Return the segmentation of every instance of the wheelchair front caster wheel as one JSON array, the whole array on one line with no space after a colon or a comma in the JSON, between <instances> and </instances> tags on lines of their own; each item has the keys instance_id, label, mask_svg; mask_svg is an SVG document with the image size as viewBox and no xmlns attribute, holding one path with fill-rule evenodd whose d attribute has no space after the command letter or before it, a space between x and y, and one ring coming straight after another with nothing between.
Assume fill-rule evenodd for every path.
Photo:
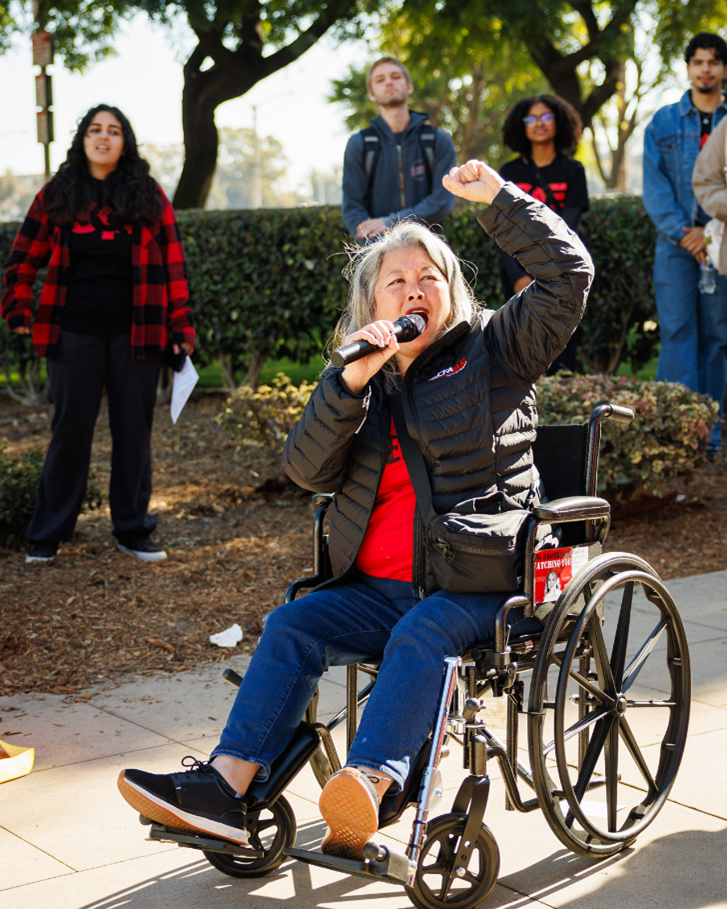
<instances>
[{"instance_id":1,"label":"wheelchair front caster wheel","mask_svg":"<svg viewBox=\"0 0 727 909\"><path fill-rule=\"evenodd\" d=\"M495 886L499 869L499 850L493 835L484 824L480 826L475 844L466 867L458 863L458 855L467 819L465 814L453 813L436 818L429 823L413 886L408 892L409 898L418 909L474 909L484 901Z\"/></svg>"},{"instance_id":2,"label":"wheelchair front caster wheel","mask_svg":"<svg viewBox=\"0 0 727 909\"><path fill-rule=\"evenodd\" d=\"M249 813L247 819L250 846L265 853L262 857L250 859L242 856L210 851L204 851L205 858L217 869L230 876L240 878L251 878L265 876L280 866L284 859L284 849L294 845L296 837L296 821L291 807L284 797L280 796L273 805L260 811Z\"/></svg>"}]
</instances>

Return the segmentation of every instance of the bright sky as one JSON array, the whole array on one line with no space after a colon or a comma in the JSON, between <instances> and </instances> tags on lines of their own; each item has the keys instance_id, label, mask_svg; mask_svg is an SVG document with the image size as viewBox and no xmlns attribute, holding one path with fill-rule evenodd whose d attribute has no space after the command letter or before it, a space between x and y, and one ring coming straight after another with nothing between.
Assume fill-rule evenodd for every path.
<instances>
[{"instance_id":1,"label":"bright sky","mask_svg":"<svg viewBox=\"0 0 727 909\"><path fill-rule=\"evenodd\" d=\"M172 39L167 29L153 25L141 14L122 26L115 44L118 56L91 66L83 76L68 73L59 61L47 70L53 77L55 142L51 146L51 170L55 170L64 159L79 117L98 102L118 106L129 118L139 141L163 145L182 142L181 101L183 83L182 64L193 45L192 34L176 33ZM258 131L262 135L272 135L282 143L289 161L289 187L304 183L312 167L324 172L341 163L348 136L342 124L343 110L325 101L332 79L341 74L350 63L364 64L368 58L365 48L349 43L337 49L331 39L324 39L297 61L259 84L246 95L217 107L217 126L253 127L253 105L257 106ZM36 140L34 76L40 69L32 66L30 40L22 39L0 61L0 173L35 174L43 172L43 148Z\"/></svg>"}]
</instances>

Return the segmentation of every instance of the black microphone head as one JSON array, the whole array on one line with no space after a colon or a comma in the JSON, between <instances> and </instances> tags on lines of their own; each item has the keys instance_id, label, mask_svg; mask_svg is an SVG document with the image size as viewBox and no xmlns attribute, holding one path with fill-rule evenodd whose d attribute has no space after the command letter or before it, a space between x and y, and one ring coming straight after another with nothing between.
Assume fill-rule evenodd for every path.
<instances>
[{"instance_id":1,"label":"black microphone head","mask_svg":"<svg viewBox=\"0 0 727 909\"><path fill-rule=\"evenodd\" d=\"M402 330L397 335L397 340L402 343L414 340L424 332L427 326L427 321L424 315L419 313L412 313L396 320L396 325L402 326Z\"/></svg>"}]
</instances>

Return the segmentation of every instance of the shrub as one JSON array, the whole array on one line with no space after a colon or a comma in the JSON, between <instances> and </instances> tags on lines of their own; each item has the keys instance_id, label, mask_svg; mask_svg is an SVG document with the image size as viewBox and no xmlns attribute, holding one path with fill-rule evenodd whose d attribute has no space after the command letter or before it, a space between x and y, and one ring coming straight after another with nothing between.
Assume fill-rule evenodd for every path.
<instances>
[{"instance_id":1,"label":"shrub","mask_svg":"<svg viewBox=\"0 0 727 909\"><path fill-rule=\"evenodd\" d=\"M3 449L0 449L0 541L4 543L18 543L33 514L37 489L41 474L43 461L41 456L34 452L27 453L17 459L8 457Z\"/></svg>"},{"instance_id":2,"label":"shrub","mask_svg":"<svg viewBox=\"0 0 727 909\"><path fill-rule=\"evenodd\" d=\"M284 373L278 373L270 385L263 385L255 389L247 385L242 386L226 401L225 410L217 417L218 423L241 440L258 444L274 453L281 453L287 435L300 418L315 385L305 382L296 387Z\"/></svg>"},{"instance_id":3,"label":"shrub","mask_svg":"<svg viewBox=\"0 0 727 909\"><path fill-rule=\"evenodd\" d=\"M581 376L563 372L541 379L537 386L539 421L542 425L585 423L594 408L603 403L613 403L633 408L636 417L628 426L605 420L603 425L599 463L599 487L613 502L624 502L638 489L658 494L663 484L676 478L688 479L693 472L707 466L705 451L719 406L706 396L695 394L683 385L601 375ZM218 422L240 440L259 444L279 454L287 434L300 418L314 386L306 382L297 387L281 372L270 386L261 386L256 391L245 385L228 399L224 412L218 416Z\"/></svg>"},{"instance_id":4,"label":"shrub","mask_svg":"<svg viewBox=\"0 0 727 909\"><path fill-rule=\"evenodd\" d=\"M41 476L43 461L42 456L35 452L26 452L18 458L8 456L4 447L0 445L0 542L4 545L21 545L24 532L33 514L37 489ZM100 507L103 500L103 495L98 487L90 480L87 487L82 510L90 510Z\"/></svg>"},{"instance_id":5,"label":"shrub","mask_svg":"<svg viewBox=\"0 0 727 909\"><path fill-rule=\"evenodd\" d=\"M586 422L593 408L603 403L619 404L634 409L636 418L628 426L605 420L601 440L598 487L614 501L622 502L638 489L659 494L664 483L677 478L687 480L694 471L707 466L705 451L718 413L718 404L706 396L697 394L680 384L639 380L631 377L615 377L603 375L580 376L562 372L555 376L543 378L538 384L539 423L546 424Z\"/></svg>"}]
</instances>

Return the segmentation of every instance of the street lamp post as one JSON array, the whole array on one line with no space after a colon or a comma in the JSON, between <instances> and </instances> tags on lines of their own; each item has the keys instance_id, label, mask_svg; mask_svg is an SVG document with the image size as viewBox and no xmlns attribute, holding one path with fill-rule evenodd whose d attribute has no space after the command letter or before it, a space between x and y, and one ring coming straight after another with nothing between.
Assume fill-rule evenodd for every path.
<instances>
[{"instance_id":1,"label":"street lamp post","mask_svg":"<svg viewBox=\"0 0 727 909\"><path fill-rule=\"evenodd\" d=\"M257 108L254 104L252 107L253 117L253 178L252 209L258 209L262 208L262 172L261 143L257 128Z\"/></svg>"}]
</instances>

